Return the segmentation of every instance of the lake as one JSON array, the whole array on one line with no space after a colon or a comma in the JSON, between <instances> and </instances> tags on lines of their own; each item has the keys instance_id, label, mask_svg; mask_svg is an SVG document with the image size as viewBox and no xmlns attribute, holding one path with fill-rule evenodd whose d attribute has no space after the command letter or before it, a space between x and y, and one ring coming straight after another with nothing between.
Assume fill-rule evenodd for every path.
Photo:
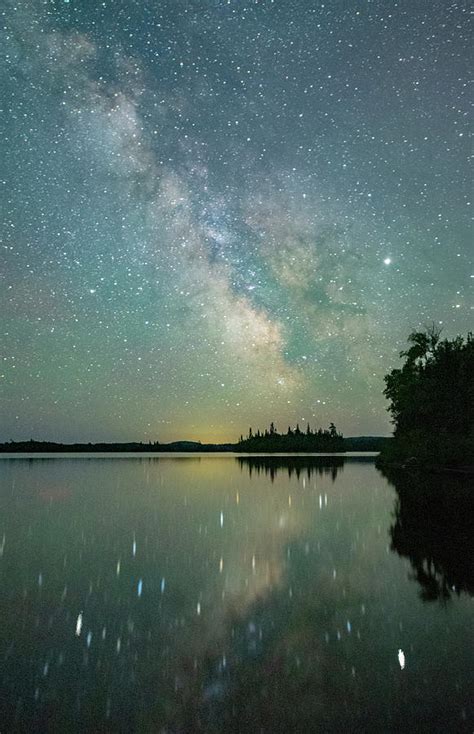
<instances>
[{"instance_id":1,"label":"lake","mask_svg":"<svg viewBox=\"0 0 474 734\"><path fill-rule=\"evenodd\" d=\"M254 456L216 455L107 456L0 458L0 729L4 732L269 732L472 732L474 728L474 594L473 501L468 480L420 475L384 476L369 457Z\"/></svg>"}]
</instances>

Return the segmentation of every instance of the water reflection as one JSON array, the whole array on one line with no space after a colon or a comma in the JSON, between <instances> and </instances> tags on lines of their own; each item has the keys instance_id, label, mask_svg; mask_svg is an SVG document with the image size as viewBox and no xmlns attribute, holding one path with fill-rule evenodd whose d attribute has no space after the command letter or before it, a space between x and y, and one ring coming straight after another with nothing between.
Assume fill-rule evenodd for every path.
<instances>
[{"instance_id":1,"label":"water reflection","mask_svg":"<svg viewBox=\"0 0 474 734\"><path fill-rule=\"evenodd\" d=\"M236 458L241 468L246 467L251 478L254 471L257 474L263 473L269 476L272 482L278 473L286 471L290 479L294 473L298 481L303 473L310 479L313 474L326 475L330 475L334 482L338 473L342 469L344 462L344 458L336 456L328 457L298 456L247 456Z\"/></svg>"},{"instance_id":2,"label":"water reflection","mask_svg":"<svg viewBox=\"0 0 474 734\"><path fill-rule=\"evenodd\" d=\"M238 456L237 460L241 468L246 467L251 478L254 471L258 476L261 472L270 477L272 483L279 472L286 472L290 479L294 474L298 480L305 475L309 480L312 475L329 476L334 480L345 465L350 463L373 464L375 459L375 455L357 456L325 455L316 456L312 455L302 455L274 456L270 455Z\"/></svg>"},{"instance_id":3,"label":"water reflection","mask_svg":"<svg viewBox=\"0 0 474 734\"><path fill-rule=\"evenodd\" d=\"M472 491L472 479L456 476L389 471L385 470L384 474L397 491L393 523L390 528L391 548L400 555L409 558L414 573L414 577L421 586L421 597L426 601L447 600L464 592L474 596L474 495Z\"/></svg>"},{"instance_id":4,"label":"water reflection","mask_svg":"<svg viewBox=\"0 0 474 734\"><path fill-rule=\"evenodd\" d=\"M470 639L472 605L465 595L449 605L450 627L443 606L421 604L416 585L407 579L406 563L386 547L394 492L371 464L356 458L322 457L138 457L97 460L0 461L0 613L0 719L4 731L86 731L194 733L360 732L449 731L472 731L473 715L466 690L474 676Z\"/></svg>"}]
</instances>

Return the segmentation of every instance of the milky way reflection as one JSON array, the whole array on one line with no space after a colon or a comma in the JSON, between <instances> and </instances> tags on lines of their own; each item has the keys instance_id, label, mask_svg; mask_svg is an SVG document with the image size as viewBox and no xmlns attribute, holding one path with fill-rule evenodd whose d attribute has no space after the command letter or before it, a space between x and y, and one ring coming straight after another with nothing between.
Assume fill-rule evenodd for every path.
<instances>
[{"instance_id":1,"label":"milky way reflection","mask_svg":"<svg viewBox=\"0 0 474 734\"><path fill-rule=\"evenodd\" d=\"M6 731L192 731L201 732L349 731L411 731L422 722L427 732L440 723L446 731L472 726L472 710L468 689L473 675L471 617L472 601L467 594L455 595L445 604L424 604L408 562L389 550L395 493L371 462L346 462L333 472L316 460L316 470L301 470L250 471L232 456L194 457L2 460L0 504L2 623L0 631L2 718Z\"/></svg>"}]
</instances>

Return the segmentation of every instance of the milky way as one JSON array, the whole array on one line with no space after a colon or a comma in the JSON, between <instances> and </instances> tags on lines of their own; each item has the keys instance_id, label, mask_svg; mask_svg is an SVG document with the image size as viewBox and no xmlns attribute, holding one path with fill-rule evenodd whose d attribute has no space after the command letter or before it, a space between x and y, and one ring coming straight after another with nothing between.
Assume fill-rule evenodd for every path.
<instances>
[{"instance_id":1,"label":"milky way","mask_svg":"<svg viewBox=\"0 0 474 734\"><path fill-rule=\"evenodd\" d=\"M1 439L112 440L234 440L250 426L325 425L331 420L347 435L390 432L383 391L383 375L396 365L408 333L435 322L447 337L466 332L472 322L472 286L467 76L469 57L468 3L404 1L314 2L299 0L39 1L5 2L2 17L2 123L1 378Z\"/></svg>"}]
</instances>

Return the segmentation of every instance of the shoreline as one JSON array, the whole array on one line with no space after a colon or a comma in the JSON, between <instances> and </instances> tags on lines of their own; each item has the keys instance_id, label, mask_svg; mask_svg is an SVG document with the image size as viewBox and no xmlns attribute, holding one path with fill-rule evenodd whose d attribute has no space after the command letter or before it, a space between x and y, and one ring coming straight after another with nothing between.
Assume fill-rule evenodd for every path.
<instances>
[{"instance_id":1,"label":"shoreline","mask_svg":"<svg viewBox=\"0 0 474 734\"><path fill-rule=\"evenodd\" d=\"M415 473L420 471L429 472L435 474L442 474L468 476L474 474L474 465L448 465L436 464L413 461L414 456L402 461L387 461L381 460L379 456L376 461L377 468L382 470L385 468L398 471L409 472Z\"/></svg>"}]
</instances>

